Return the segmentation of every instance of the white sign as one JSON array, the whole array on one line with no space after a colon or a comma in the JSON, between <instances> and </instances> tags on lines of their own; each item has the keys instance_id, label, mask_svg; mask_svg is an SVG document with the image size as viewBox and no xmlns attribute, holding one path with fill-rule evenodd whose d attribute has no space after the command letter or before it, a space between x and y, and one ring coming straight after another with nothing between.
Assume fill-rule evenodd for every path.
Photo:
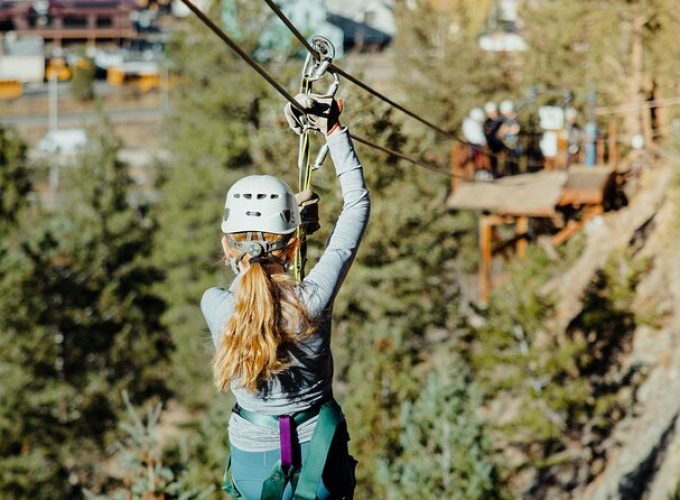
<instances>
[{"instance_id":1,"label":"white sign","mask_svg":"<svg viewBox=\"0 0 680 500\"><path fill-rule=\"evenodd\" d=\"M548 158L552 158L557 157L558 153L558 136L557 132L553 131L546 131L543 135L540 141L540 148L542 153L544 157Z\"/></svg>"},{"instance_id":2,"label":"white sign","mask_svg":"<svg viewBox=\"0 0 680 500\"><path fill-rule=\"evenodd\" d=\"M564 127L564 112L562 108L555 106L544 106L539 109L540 127L545 130L562 130Z\"/></svg>"}]
</instances>

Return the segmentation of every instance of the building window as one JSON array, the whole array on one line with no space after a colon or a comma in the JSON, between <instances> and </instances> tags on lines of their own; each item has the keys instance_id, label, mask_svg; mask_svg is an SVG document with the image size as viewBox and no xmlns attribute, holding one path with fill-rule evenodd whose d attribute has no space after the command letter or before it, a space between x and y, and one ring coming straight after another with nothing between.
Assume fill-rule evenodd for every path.
<instances>
[{"instance_id":1,"label":"building window","mask_svg":"<svg viewBox=\"0 0 680 500\"><path fill-rule=\"evenodd\" d=\"M87 28L87 18L84 16L68 16L63 19L63 24L64 28Z\"/></svg>"}]
</instances>

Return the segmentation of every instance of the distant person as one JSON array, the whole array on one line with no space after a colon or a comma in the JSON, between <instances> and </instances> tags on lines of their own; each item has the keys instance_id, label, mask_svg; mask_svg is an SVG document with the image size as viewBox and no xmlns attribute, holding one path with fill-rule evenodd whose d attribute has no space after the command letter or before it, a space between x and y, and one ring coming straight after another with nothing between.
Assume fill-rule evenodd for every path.
<instances>
[{"instance_id":1,"label":"distant person","mask_svg":"<svg viewBox=\"0 0 680 500\"><path fill-rule=\"evenodd\" d=\"M499 129L498 134L500 141L505 149L506 159L503 173L507 175L515 175L519 173L519 158L521 153L519 136L521 129L517 116L513 102L509 100L504 100L500 106L500 110L502 119L502 123Z\"/></svg>"},{"instance_id":2,"label":"distant person","mask_svg":"<svg viewBox=\"0 0 680 500\"><path fill-rule=\"evenodd\" d=\"M474 163L475 170L484 169L485 165L483 150L486 145L486 139L483 128L485 117L484 111L478 107L472 109L467 117L463 120L462 127L462 133L468 147L468 156L467 161Z\"/></svg>"},{"instance_id":3,"label":"distant person","mask_svg":"<svg viewBox=\"0 0 680 500\"><path fill-rule=\"evenodd\" d=\"M340 127L338 103L313 94L301 95L295 99L309 112L309 122L325 135L344 200L344 205L322 255L307 277L297 284L288 271L299 245L298 228L311 220L299 210L296 198L284 182L269 175L247 176L234 183L228 191L221 228L225 262L238 274L229 288L210 288L203 295L201 307L216 349L212 367L215 384L220 391L231 390L236 401L228 426L231 457L223 488L233 496L249 499L272 498L353 498L355 462L348 452L347 443L349 438L345 419L332 393L333 361L331 350L331 322L334 300L355 257L368 221L370 202L361 164L354 149L348 129ZM288 104L285 116L294 130L302 130L297 111Z\"/></svg>"},{"instance_id":4,"label":"distant person","mask_svg":"<svg viewBox=\"0 0 680 500\"><path fill-rule=\"evenodd\" d=\"M578 113L576 109L572 108L567 108L565 112L565 129L567 141L567 167L574 163L578 163L581 150L581 144L583 133L577 121L578 117Z\"/></svg>"},{"instance_id":5,"label":"distant person","mask_svg":"<svg viewBox=\"0 0 680 500\"><path fill-rule=\"evenodd\" d=\"M643 162L645 143L644 136L641 134L636 134L631 137L631 147L632 149L630 154L631 174L637 177L643 172L644 160Z\"/></svg>"},{"instance_id":6,"label":"distant person","mask_svg":"<svg viewBox=\"0 0 680 500\"><path fill-rule=\"evenodd\" d=\"M491 173L495 178L498 174L498 160L500 155L504 148L502 143L499 138L498 133L503 121L499 114L496 103L492 102L487 102L484 107L486 118L483 125L483 129L488 149L491 153L490 157Z\"/></svg>"},{"instance_id":7,"label":"distant person","mask_svg":"<svg viewBox=\"0 0 680 500\"><path fill-rule=\"evenodd\" d=\"M585 124L583 143L584 143L584 165L592 167L597 164L597 141L599 130L596 121L590 121Z\"/></svg>"}]
</instances>

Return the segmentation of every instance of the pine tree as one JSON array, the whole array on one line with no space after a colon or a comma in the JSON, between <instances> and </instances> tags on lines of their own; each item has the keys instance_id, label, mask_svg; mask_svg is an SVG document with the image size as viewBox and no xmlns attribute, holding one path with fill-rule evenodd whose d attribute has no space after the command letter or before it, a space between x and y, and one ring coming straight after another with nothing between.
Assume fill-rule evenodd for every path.
<instances>
[{"instance_id":1,"label":"pine tree","mask_svg":"<svg viewBox=\"0 0 680 500\"><path fill-rule=\"evenodd\" d=\"M167 499L174 498L198 500L208 498L215 489L213 485L198 488L184 489L178 479L175 470L168 465L160 432L163 405L158 403L148 410L142 417L131 403L125 391L123 397L127 412L127 418L121 421L119 426L124 436L117 442L117 459L123 471L122 484L116 491L106 496L98 496L91 493L86 496L93 500L113 497L122 500L132 497L136 499Z\"/></svg>"},{"instance_id":2,"label":"pine tree","mask_svg":"<svg viewBox=\"0 0 680 500\"><path fill-rule=\"evenodd\" d=\"M516 55L482 51L477 40L483 31L492 12L490 1L472 2L468 0L448 0L450 1L406 2L397 7L395 18L398 22L398 32L394 41L393 60L397 71L396 82L403 90L409 107L419 112L430 121L447 130L456 130L470 109L496 97L506 98L518 94L521 78L520 61ZM407 130L411 134L429 135L429 141L420 145L431 147L433 139L441 139L423 126L414 122Z\"/></svg>"},{"instance_id":3,"label":"pine tree","mask_svg":"<svg viewBox=\"0 0 680 500\"><path fill-rule=\"evenodd\" d=\"M400 417L400 444L403 452L393 464L384 468L382 478L386 485L387 498L439 498L462 499L488 499L500 497L500 486L494 465L490 458L492 454L488 439L483 432L483 426L474 415L480 400L470 387L471 382L465 378L463 365L452 364L447 370L434 369L427 378L422 390L416 399L402 403Z\"/></svg>"},{"instance_id":4,"label":"pine tree","mask_svg":"<svg viewBox=\"0 0 680 500\"><path fill-rule=\"evenodd\" d=\"M378 464L395 462L402 454L400 417L403 404L414 401L428 374L422 360L435 350L456 345L455 329L459 326L456 263L471 242L466 229L474 227L474 219L466 215L453 216L445 211L448 179L358 145L373 198L373 215L358 257L338 297L335 309L333 347L335 355L336 392L348 417L352 451L360 461L358 497L382 498L387 486L379 479ZM198 305L203 289L225 281L225 272L219 262L219 223L224 194L232 180L251 173L275 174L295 186L297 137L283 124L280 99L201 26L194 26L175 46L174 57L182 79L173 99L177 115L173 120L172 143L175 158L158 207L161 226L158 257L168 275L168 285L163 293L170 306L166 319L178 346L175 373L181 404L208 407L209 414L219 415L229 405L224 398L214 396L207 360L212 349ZM352 86L343 82L340 93L347 106L342 121L356 133L392 148L413 151L418 141L407 141L396 114ZM314 189L321 194L321 231L310 238L309 267L317 260L343 203L330 161L314 176ZM221 422L211 420L212 442L196 443L188 448L199 457L215 447L215 439L224 437L225 414ZM294 93L297 84L287 66L275 65L276 75ZM184 476L187 487L204 473L219 479L222 470L200 471L189 468ZM246 39L245 46L252 51L255 44ZM299 60L291 71L299 71ZM313 150L321 144L315 139Z\"/></svg>"},{"instance_id":5,"label":"pine tree","mask_svg":"<svg viewBox=\"0 0 680 500\"><path fill-rule=\"evenodd\" d=\"M549 499L594 478L598 459L604 455L604 443L618 421L630 410L639 378L634 372L623 376L620 354L627 349L637 320L631 308L635 287L647 268L644 262L634 263L625 255L616 255L597 273L583 294L583 309L571 322L566 331L556 331L553 325L555 298L541 293L544 283L567 267L578 251L578 241L573 239L555 264L539 248L532 248L527 258L515 263L510 270L508 280L494 293L485 313L486 324L471 331L468 356L477 382L487 400L488 429L501 456L498 460L515 496L524 494Z\"/></svg>"},{"instance_id":6,"label":"pine tree","mask_svg":"<svg viewBox=\"0 0 680 500\"><path fill-rule=\"evenodd\" d=\"M92 101L95 97L94 83L96 74L96 69L94 61L87 58L83 57L77 60L73 68L73 74L70 83L70 90L72 95L77 99L84 102Z\"/></svg>"},{"instance_id":7,"label":"pine tree","mask_svg":"<svg viewBox=\"0 0 680 500\"><path fill-rule=\"evenodd\" d=\"M626 134L643 133L648 141L652 138L652 128L659 134L660 120L648 111L647 102L667 96L676 96L678 89L677 46L673 42L680 24L675 13L677 6L672 0L617 0L596 6L585 0L570 2L537 2L526 5L525 16L527 21L525 32L529 46L524 58L524 80L526 86L533 85L548 92L543 100L550 100L550 92L572 91L575 95L575 104L580 107L592 107L591 97L596 93L599 106L626 105L623 111L606 116L607 123L623 116Z\"/></svg>"},{"instance_id":8,"label":"pine tree","mask_svg":"<svg viewBox=\"0 0 680 500\"><path fill-rule=\"evenodd\" d=\"M4 376L0 392L0 492L7 497L58 498L78 495L79 485L89 483L122 409L120 393L124 388L140 403L166 394L167 360L171 345L159 319L165 305L150 289L163 276L149 261L155 224L139 207L131 207L126 200L130 183L125 165L116 159L118 145L105 131L66 178L66 202L53 213L43 211L19 227L17 239L0 261L0 281L3 290L13 290L0 296L0 370Z\"/></svg>"},{"instance_id":9,"label":"pine tree","mask_svg":"<svg viewBox=\"0 0 680 500\"><path fill-rule=\"evenodd\" d=\"M0 236L6 236L19 221L22 212L28 203L28 195L32 188L29 172L26 163L26 145L15 136L14 132L0 125Z\"/></svg>"}]
</instances>

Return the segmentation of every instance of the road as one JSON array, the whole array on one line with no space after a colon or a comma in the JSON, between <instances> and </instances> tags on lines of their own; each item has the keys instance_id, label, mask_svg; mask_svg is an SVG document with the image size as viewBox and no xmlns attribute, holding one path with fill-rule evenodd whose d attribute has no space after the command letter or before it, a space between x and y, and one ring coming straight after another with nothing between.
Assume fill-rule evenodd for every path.
<instances>
[{"instance_id":1,"label":"road","mask_svg":"<svg viewBox=\"0 0 680 500\"><path fill-rule=\"evenodd\" d=\"M124 121L141 120L145 121L161 119L164 114L162 108L148 108L144 109L135 109L104 111L104 113L111 121L126 120ZM26 116L4 117L0 117L0 122L14 126L49 126L49 119L48 115L24 115ZM67 114L59 114L58 119L59 125L62 126L66 124L79 125L90 122L96 122L101 116L100 112L95 111L87 112Z\"/></svg>"}]
</instances>

